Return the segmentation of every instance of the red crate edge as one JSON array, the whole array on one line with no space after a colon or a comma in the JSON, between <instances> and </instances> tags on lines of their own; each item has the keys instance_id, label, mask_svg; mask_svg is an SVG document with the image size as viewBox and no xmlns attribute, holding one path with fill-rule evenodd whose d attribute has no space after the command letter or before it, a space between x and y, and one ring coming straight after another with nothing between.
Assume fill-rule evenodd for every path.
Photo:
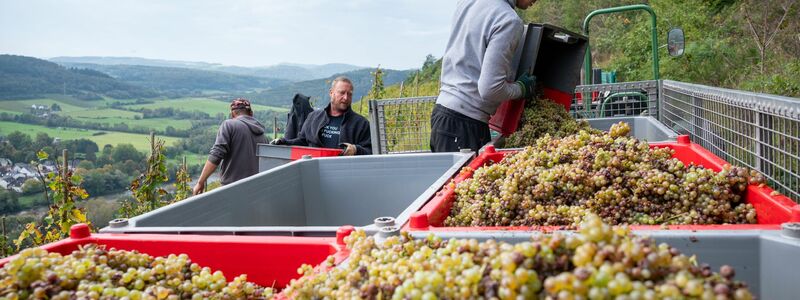
<instances>
[{"instance_id":1,"label":"red crate edge","mask_svg":"<svg viewBox=\"0 0 800 300\"><path fill-rule=\"evenodd\" d=\"M312 157L325 157L340 156L342 153L342 149L326 148L322 148L299 146L291 146L290 160L296 160L301 158L305 155L309 155Z\"/></svg>"},{"instance_id":2,"label":"red crate edge","mask_svg":"<svg viewBox=\"0 0 800 300\"><path fill-rule=\"evenodd\" d=\"M684 225L661 226L657 225L634 225L629 227L635 230L658 230L663 229L682 230L778 230L782 222L800 222L800 206L784 195L773 195L773 189L763 186L749 185L744 198L755 207L759 224ZM450 213L455 195L454 188L450 186L445 186L427 203L417 212L412 215L408 223L402 229L412 231L551 231L565 229L561 226L542 226L498 227L489 226L479 227L448 227L442 226L444 220ZM674 156L686 164L692 163L718 171L728 163L699 145L690 142L688 136L679 136L676 142L651 143L650 148L668 147L676 151ZM451 181L456 184L470 178L476 169L490 162L499 162L506 154L517 150L497 150L490 146L468 164L469 170L463 171Z\"/></svg>"},{"instance_id":3,"label":"red crate edge","mask_svg":"<svg viewBox=\"0 0 800 300\"><path fill-rule=\"evenodd\" d=\"M223 236L201 235L139 234L113 234L102 233L85 235L74 234L69 238L38 247L51 252L56 252L65 255L77 250L80 245L97 244L124 250L134 250L154 256L163 256L174 254L186 253L192 261L209 268L222 271L228 281L242 274L247 274L248 281L267 287L283 288L293 279L301 277L296 270L304 263L316 266L325 261L328 256L334 255L336 264L342 262L347 256L344 245L337 243L337 237L297 237L275 236ZM0 260L0 268L18 256L14 255ZM73 226L72 231L80 230L84 223Z\"/></svg>"}]
</instances>

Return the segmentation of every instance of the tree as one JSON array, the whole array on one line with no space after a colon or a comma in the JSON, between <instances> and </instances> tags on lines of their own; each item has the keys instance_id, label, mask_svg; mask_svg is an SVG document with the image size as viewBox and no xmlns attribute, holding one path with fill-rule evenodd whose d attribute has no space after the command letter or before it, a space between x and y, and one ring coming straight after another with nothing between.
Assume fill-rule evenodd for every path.
<instances>
[{"instance_id":1,"label":"tree","mask_svg":"<svg viewBox=\"0 0 800 300\"><path fill-rule=\"evenodd\" d=\"M768 54L774 46L777 37L786 30L791 30L787 24L787 18L794 13L793 8L797 0L748 0L743 3L741 10L750 33L758 50L759 56L759 69L761 74L764 75L766 71L766 63Z\"/></svg>"},{"instance_id":2,"label":"tree","mask_svg":"<svg viewBox=\"0 0 800 300\"><path fill-rule=\"evenodd\" d=\"M10 213L18 211L20 209L20 205L18 199L17 193L8 190L0 189L0 213Z\"/></svg>"},{"instance_id":3,"label":"tree","mask_svg":"<svg viewBox=\"0 0 800 300\"><path fill-rule=\"evenodd\" d=\"M36 179L32 178L26 180L23 184L21 188L22 190L22 194L27 195L38 193L42 192L44 187L43 183L40 181Z\"/></svg>"},{"instance_id":4,"label":"tree","mask_svg":"<svg viewBox=\"0 0 800 300\"><path fill-rule=\"evenodd\" d=\"M92 161L88 160L83 160L78 163L77 168L81 168L87 170L94 169L95 167L94 163Z\"/></svg>"},{"instance_id":5,"label":"tree","mask_svg":"<svg viewBox=\"0 0 800 300\"><path fill-rule=\"evenodd\" d=\"M18 131L14 131L6 136L7 141L14 146L14 148L19 150L26 149L30 148L32 145L32 141L29 135Z\"/></svg>"},{"instance_id":6,"label":"tree","mask_svg":"<svg viewBox=\"0 0 800 300\"><path fill-rule=\"evenodd\" d=\"M143 161L145 157L145 155L137 150L135 148L132 144L118 144L111 152L111 157L114 162L121 162L132 161L136 162Z\"/></svg>"}]
</instances>

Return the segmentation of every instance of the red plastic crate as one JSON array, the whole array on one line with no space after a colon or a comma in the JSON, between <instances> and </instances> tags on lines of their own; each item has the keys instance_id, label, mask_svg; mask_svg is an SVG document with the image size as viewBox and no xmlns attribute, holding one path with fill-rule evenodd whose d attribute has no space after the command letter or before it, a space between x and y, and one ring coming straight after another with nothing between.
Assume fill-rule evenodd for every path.
<instances>
[{"instance_id":1,"label":"red plastic crate","mask_svg":"<svg viewBox=\"0 0 800 300\"><path fill-rule=\"evenodd\" d=\"M745 201L753 205L757 212L758 224L697 225L669 225L668 229L703 230L749 230L780 229L780 224L786 222L800 222L800 206L784 195L772 195L773 191L770 187L759 187L755 185L749 185L745 194ZM558 226L527 226L505 227L443 227L444 220L449 216L455 196L453 185L446 184L423 208L413 214L404 229L414 231L469 231L500 230L516 230L523 231L536 230L549 231L562 229ZM728 163L697 144L691 143L688 136L679 136L676 142L652 143L649 147L654 148L668 147L676 151L673 156L686 164L693 163L719 172ZM470 178L474 170L491 162L495 163L499 162L508 154L517 152L514 150L496 151L491 145L468 165L470 169L464 170L451 181L456 184ZM631 229L655 230L662 229L661 225L633 225Z\"/></svg>"},{"instance_id":2,"label":"red plastic crate","mask_svg":"<svg viewBox=\"0 0 800 300\"><path fill-rule=\"evenodd\" d=\"M498 132L503 136L507 136L517 131L520 120L524 110L525 103L525 99L516 99L503 102L498 108L495 114L490 117L489 124L490 128ZM568 111L572 101L572 94L563 92L555 89L544 87L544 97L564 106L567 111Z\"/></svg>"},{"instance_id":3,"label":"red plastic crate","mask_svg":"<svg viewBox=\"0 0 800 300\"><path fill-rule=\"evenodd\" d=\"M342 149L326 148L320 148L300 146L291 146L291 151L290 160L296 160L301 158L305 155L309 155L312 157L325 157L340 156L342 153Z\"/></svg>"},{"instance_id":4,"label":"red plastic crate","mask_svg":"<svg viewBox=\"0 0 800 300\"><path fill-rule=\"evenodd\" d=\"M166 256L170 254L187 254L192 261L204 267L222 271L228 280L243 274L247 274L248 281L267 287L284 288L292 279L299 278L297 270L302 264L318 265L330 255L335 255L337 264L346 258L347 253L344 249L343 237L353 231L353 226L343 226L337 233L337 237L292 237L270 236L226 236L192 235L142 234L90 234L87 224L79 224L72 227L69 238L39 247L48 251L68 255L81 245L92 244L105 245L107 249L134 250L154 256ZM1 267L17 256L0 259Z\"/></svg>"}]
</instances>

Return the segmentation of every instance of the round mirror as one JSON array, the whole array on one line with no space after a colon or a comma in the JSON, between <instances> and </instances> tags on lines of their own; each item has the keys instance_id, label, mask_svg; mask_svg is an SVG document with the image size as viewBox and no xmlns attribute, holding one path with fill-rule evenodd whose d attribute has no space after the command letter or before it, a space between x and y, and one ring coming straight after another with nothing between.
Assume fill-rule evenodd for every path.
<instances>
[{"instance_id":1,"label":"round mirror","mask_svg":"<svg viewBox=\"0 0 800 300\"><path fill-rule=\"evenodd\" d=\"M668 51L670 56L676 57L681 56L684 52L685 40L684 31L680 28L672 28L668 33Z\"/></svg>"}]
</instances>

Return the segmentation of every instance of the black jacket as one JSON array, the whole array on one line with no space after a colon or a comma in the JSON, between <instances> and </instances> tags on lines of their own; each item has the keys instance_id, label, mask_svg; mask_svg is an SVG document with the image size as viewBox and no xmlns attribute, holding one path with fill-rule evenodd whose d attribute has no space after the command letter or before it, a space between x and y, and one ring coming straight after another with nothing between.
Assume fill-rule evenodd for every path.
<instances>
[{"instance_id":1,"label":"black jacket","mask_svg":"<svg viewBox=\"0 0 800 300\"><path fill-rule=\"evenodd\" d=\"M355 145L357 149L356 155L363 155L372 154L371 145L371 139L369 123L364 117L356 113L352 109L348 109L344 116L340 130L340 143L349 143ZM288 145L292 145L316 147L323 147L319 137L322 130L329 122L328 113L330 110L330 104L324 109L319 109L309 113L297 137L293 139L287 139L282 142Z\"/></svg>"},{"instance_id":2,"label":"black jacket","mask_svg":"<svg viewBox=\"0 0 800 300\"><path fill-rule=\"evenodd\" d=\"M296 138L308 114L314 110L309 103L309 97L299 93L294 95L292 108L287 117L287 126L284 135L284 139L292 139Z\"/></svg>"}]
</instances>

